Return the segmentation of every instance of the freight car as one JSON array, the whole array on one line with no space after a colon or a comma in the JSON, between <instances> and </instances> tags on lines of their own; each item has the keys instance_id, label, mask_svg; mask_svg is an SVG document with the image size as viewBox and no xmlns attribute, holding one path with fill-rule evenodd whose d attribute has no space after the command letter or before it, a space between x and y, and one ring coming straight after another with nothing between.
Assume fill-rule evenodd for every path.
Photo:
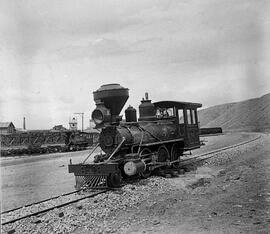
<instances>
[{"instance_id":1,"label":"freight car","mask_svg":"<svg viewBox=\"0 0 270 234\"><path fill-rule=\"evenodd\" d=\"M1 156L17 155L26 154L49 153L55 152L70 151L81 150L93 144L93 138L92 134L78 131L73 131L67 130L63 131L49 130L33 130L31 131L21 132L17 132L10 134L0 135L1 141Z\"/></svg>"},{"instance_id":2,"label":"freight car","mask_svg":"<svg viewBox=\"0 0 270 234\"><path fill-rule=\"evenodd\" d=\"M97 147L100 146L103 153L94 157L94 161L90 163L85 163L90 155L81 164L69 164L69 173L74 173L76 182L75 188L88 187L93 187L97 188L108 187L119 187L122 179L138 176L146 178L154 171L163 167L178 167L184 151L188 151L200 147L198 120L197 111L202 105L198 103L169 101L162 101L153 103L148 98L147 92L139 107L139 118L137 122L136 110L131 106L126 109L125 114L125 122L119 115L129 96L129 90L117 84L108 84L103 86L93 93L96 108L92 113L92 118L98 128L102 129Z\"/></svg>"}]
</instances>

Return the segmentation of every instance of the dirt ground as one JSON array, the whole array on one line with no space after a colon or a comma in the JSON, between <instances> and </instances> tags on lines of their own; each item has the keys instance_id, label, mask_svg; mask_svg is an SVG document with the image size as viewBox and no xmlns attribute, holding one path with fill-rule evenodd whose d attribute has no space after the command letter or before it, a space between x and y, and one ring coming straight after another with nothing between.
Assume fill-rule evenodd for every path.
<instances>
[{"instance_id":1,"label":"dirt ground","mask_svg":"<svg viewBox=\"0 0 270 234\"><path fill-rule=\"evenodd\" d=\"M48 212L38 217L31 217L13 224L5 226L5 232L14 231L21 233L150 233L269 233L270 227L270 138L269 134L261 134L261 138L248 144L217 153L215 157L209 159L193 170L174 178L164 178L155 176L126 185L118 190L108 192L92 198L85 199L78 203ZM207 137L205 146L196 151L195 155L203 151L226 144L238 143L251 138L254 139L258 134L233 133L214 137ZM29 170L33 164L30 162L12 165L15 166L26 166ZM15 169L10 164L6 170ZM40 165L44 165L45 161L39 161ZM63 161L48 160L54 163ZM22 168L23 172L27 168ZM44 183L50 181L46 179Z\"/></svg>"},{"instance_id":2,"label":"dirt ground","mask_svg":"<svg viewBox=\"0 0 270 234\"><path fill-rule=\"evenodd\" d=\"M227 233L270 233L270 139L268 135L257 144L243 152L235 150L228 153L234 157L215 162L210 162L198 168L197 171L190 172L178 178L167 179L175 186L176 190L165 192L157 195L153 194L151 203L148 201L142 202L136 211L131 211L119 214L118 219L130 219L132 224L128 227L122 230L123 233Z\"/></svg>"},{"instance_id":3,"label":"dirt ground","mask_svg":"<svg viewBox=\"0 0 270 234\"><path fill-rule=\"evenodd\" d=\"M74 163L80 162L89 154L89 151L82 151L61 153L31 156L1 158L1 181L2 203L2 210L10 209L54 196L74 190L75 179L73 174L68 173L68 169L67 166L71 158Z\"/></svg>"},{"instance_id":4,"label":"dirt ground","mask_svg":"<svg viewBox=\"0 0 270 234\"><path fill-rule=\"evenodd\" d=\"M74 190L75 179L73 174L69 174L67 168L69 161L71 158L73 163L80 163L89 154L89 150L87 151L83 151L62 153L43 155L16 157L1 158L1 174L2 210L10 209L54 196ZM194 155L248 140L254 138L255 133L228 133L220 136L202 137L201 140L205 141L205 145L199 149L192 151Z\"/></svg>"}]
</instances>

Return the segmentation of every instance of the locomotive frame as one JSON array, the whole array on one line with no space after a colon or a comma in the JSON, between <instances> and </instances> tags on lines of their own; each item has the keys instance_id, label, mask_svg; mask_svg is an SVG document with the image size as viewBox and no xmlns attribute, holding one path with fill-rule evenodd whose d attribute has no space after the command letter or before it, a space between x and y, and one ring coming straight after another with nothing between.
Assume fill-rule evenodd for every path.
<instances>
[{"instance_id":1,"label":"locomotive frame","mask_svg":"<svg viewBox=\"0 0 270 234\"><path fill-rule=\"evenodd\" d=\"M69 173L74 173L76 182L75 188L90 187L98 188L111 187L119 187L122 179L139 176L143 178L149 177L153 171L163 167L178 167L184 151L195 149L200 147L199 132L199 125L197 111L202 105L199 103L168 101L161 101L153 103L148 98L147 92L139 107L139 117L138 122L136 116L136 110L130 106L126 111L126 122L121 121L119 114L125 103L128 97L128 90L117 84L102 85L101 88L94 92L94 97L97 107L92 113L92 117L96 124L96 128L102 128L98 144L84 161L79 164L69 164ZM99 145L103 149L103 154L95 156L94 162L90 163L86 163L87 160Z\"/></svg>"}]
</instances>

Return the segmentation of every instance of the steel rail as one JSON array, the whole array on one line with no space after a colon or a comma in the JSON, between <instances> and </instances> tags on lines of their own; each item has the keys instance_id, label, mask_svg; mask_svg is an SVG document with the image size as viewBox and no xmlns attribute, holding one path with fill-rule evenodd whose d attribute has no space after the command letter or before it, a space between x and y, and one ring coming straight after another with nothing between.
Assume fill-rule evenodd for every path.
<instances>
[{"instance_id":1,"label":"steel rail","mask_svg":"<svg viewBox=\"0 0 270 234\"><path fill-rule=\"evenodd\" d=\"M186 159L184 159L180 160L180 166L183 166L191 163L189 162L195 159L199 159L198 158L206 156L210 154L214 154L219 152L224 151L228 149L234 148L239 146L244 145L257 140L262 137L261 136L261 135L257 137L256 137L253 139L236 144L229 146L223 147L219 149L210 151L205 153L200 154L190 158ZM200 159L201 160L207 159L213 157L214 155Z\"/></svg>"},{"instance_id":2,"label":"steel rail","mask_svg":"<svg viewBox=\"0 0 270 234\"><path fill-rule=\"evenodd\" d=\"M94 197L100 194L107 192L109 190L103 190L98 192L97 192L86 196L81 198L76 199L68 202L63 203L59 205L55 206L39 211L14 219L4 222L1 225L3 226L7 224L13 223L15 222L29 217L38 215L52 210L58 208L60 208L79 201L82 200L92 197Z\"/></svg>"},{"instance_id":3,"label":"steel rail","mask_svg":"<svg viewBox=\"0 0 270 234\"><path fill-rule=\"evenodd\" d=\"M35 203L28 204L18 207L11 209L1 212L1 215L7 213L15 211L21 209L25 207L29 207L30 206L35 205L51 200L58 198L62 196L65 196L76 193L82 190L82 189L78 190L77 190L70 192L59 195L53 197L38 201L39 202L33 202Z\"/></svg>"}]
</instances>

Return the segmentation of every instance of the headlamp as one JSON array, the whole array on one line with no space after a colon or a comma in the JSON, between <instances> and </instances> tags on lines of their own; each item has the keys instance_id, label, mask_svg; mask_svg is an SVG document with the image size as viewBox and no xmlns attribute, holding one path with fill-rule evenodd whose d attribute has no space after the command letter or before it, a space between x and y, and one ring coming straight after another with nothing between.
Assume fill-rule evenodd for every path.
<instances>
[{"instance_id":1,"label":"headlamp","mask_svg":"<svg viewBox=\"0 0 270 234\"><path fill-rule=\"evenodd\" d=\"M110 110L104 106L105 105L101 102L99 103L98 103L96 108L92 113L92 118L94 122L97 126L100 126L106 122L109 122L111 118Z\"/></svg>"},{"instance_id":2,"label":"headlamp","mask_svg":"<svg viewBox=\"0 0 270 234\"><path fill-rule=\"evenodd\" d=\"M100 109L95 109L92 113L92 118L95 123L95 124L99 124L103 123L104 119L104 115Z\"/></svg>"}]
</instances>

